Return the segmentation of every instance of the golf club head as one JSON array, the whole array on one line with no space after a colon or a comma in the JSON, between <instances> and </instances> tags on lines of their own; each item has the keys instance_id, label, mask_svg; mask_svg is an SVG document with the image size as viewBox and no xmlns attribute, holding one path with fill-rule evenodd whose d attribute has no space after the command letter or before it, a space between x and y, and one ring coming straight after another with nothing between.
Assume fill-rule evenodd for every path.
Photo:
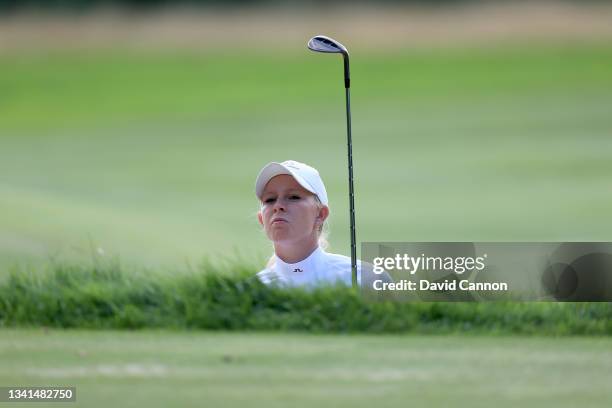
<instances>
[{"instance_id":1,"label":"golf club head","mask_svg":"<svg viewBox=\"0 0 612 408\"><path fill-rule=\"evenodd\" d=\"M348 51L344 45L337 41L329 37L321 35L317 35L309 40L307 45L309 49L316 52L331 53L340 53L348 56Z\"/></svg>"},{"instance_id":2,"label":"golf club head","mask_svg":"<svg viewBox=\"0 0 612 408\"><path fill-rule=\"evenodd\" d=\"M307 45L309 49L315 52L328 53L333 53L342 54L344 63L344 76L345 88L350 88L349 55L347 48L339 42L329 37L321 35L317 35L309 40Z\"/></svg>"}]
</instances>

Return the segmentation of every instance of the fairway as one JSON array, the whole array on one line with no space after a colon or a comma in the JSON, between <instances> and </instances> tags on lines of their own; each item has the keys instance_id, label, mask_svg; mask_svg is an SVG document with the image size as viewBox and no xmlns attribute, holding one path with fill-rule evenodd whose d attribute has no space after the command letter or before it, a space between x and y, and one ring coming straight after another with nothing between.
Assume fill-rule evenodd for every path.
<instances>
[{"instance_id":1,"label":"fairway","mask_svg":"<svg viewBox=\"0 0 612 408\"><path fill-rule=\"evenodd\" d=\"M317 166L327 185L331 208L331 252L348 253L348 206L346 172L346 148L341 63L333 58L320 58L305 49L274 54L200 52L126 52L107 50L94 53L71 51L0 56L0 269L15 262L46 263L50 256L82 261L99 256L118 256L127 264L175 269L199 262L206 255L242 256L260 266L272 251L255 218L259 206L252 190L256 174L267 161L293 159ZM540 45L485 49L401 50L395 55L353 52L351 63L357 233L357 241L611 241L612 169L612 48L586 44Z\"/></svg>"},{"instance_id":2,"label":"fairway","mask_svg":"<svg viewBox=\"0 0 612 408\"><path fill-rule=\"evenodd\" d=\"M98 407L118 406L181 407L219 406L228 407L309 407L321 405L343 407L399 406L432 407L511 407L609 407L612 402L612 338L561 338L465 336L349 336L329 335L151 331L123 332L16 330L0 331L0 385L76 385L78 404L69 406Z\"/></svg>"}]
</instances>

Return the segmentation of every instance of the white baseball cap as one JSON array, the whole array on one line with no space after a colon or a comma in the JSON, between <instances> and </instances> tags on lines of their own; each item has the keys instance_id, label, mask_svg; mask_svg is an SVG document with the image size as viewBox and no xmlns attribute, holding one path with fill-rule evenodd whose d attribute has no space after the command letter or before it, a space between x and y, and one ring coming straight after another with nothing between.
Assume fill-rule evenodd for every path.
<instances>
[{"instance_id":1,"label":"white baseball cap","mask_svg":"<svg viewBox=\"0 0 612 408\"><path fill-rule=\"evenodd\" d=\"M291 175L302 187L316 195L324 206L328 206L328 199L325 187L318 171L314 168L303 163L291 160L288 160L281 163L275 162L268 163L260 172L256 180L255 192L258 198L261 199L266 184L275 176L284 174Z\"/></svg>"}]
</instances>

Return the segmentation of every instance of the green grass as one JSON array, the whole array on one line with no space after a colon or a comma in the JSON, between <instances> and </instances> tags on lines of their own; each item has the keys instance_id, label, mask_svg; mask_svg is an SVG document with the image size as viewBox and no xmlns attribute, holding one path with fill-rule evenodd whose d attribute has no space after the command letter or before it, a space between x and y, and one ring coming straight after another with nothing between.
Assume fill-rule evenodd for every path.
<instances>
[{"instance_id":1,"label":"green grass","mask_svg":"<svg viewBox=\"0 0 612 408\"><path fill-rule=\"evenodd\" d=\"M15 270L0 281L0 327L43 327L103 329L130 329L153 328L225 330L258 330L330 333L416 333L423 334L472 333L564 336L573 335L612 335L612 303L494 302L488 303L404 302L366 298L359 291L344 287L328 287L310 291L267 287L254 278L254 269L240 266L221 268L210 264L189 272L142 270L127 270L117 265L98 264L90 266L55 265L47 270Z\"/></svg>"},{"instance_id":2,"label":"green grass","mask_svg":"<svg viewBox=\"0 0 612 408\"><path fill-rule=\"evenodd\" d=\"M560 339L452 336L340 336L245 333L241 334L151 331L127 332L37 330L4 330L0 332L0 383L6 385L68 385L77 387L77 403L69 406L96 407L118 406L245 407L310 407L319 405L341 407L401 406L436 407L510 407L609 407L611 402L612 338L564 338Z\"/></svg>"},{"instance_id":3,"label":"green grass","mask_svg":"<svg viewBox=\"0 0 612 408\"><path fill-rule=\"evenodd\" d=\"M253 191L254 177L266 162L291 158L311 163L321 171L330 194L332 251L348 253L348 231L344 111L340 61L304 52L284 55L181 53L134 53L105 51L2 55L0 61L0 269L16 262L45 263L50 256L79 260L100 249L134 265L175 267L198 262L204 255L242 255L261 264L271 250L254 217L258 207ZM407 50L398 56L356 53L352 56L355 178L358 241L612 241L612 190L609 182L612 177L612 47L573 45L565 47L541 45L501 49L420 51Z\"/></svg>"}]
</instances>

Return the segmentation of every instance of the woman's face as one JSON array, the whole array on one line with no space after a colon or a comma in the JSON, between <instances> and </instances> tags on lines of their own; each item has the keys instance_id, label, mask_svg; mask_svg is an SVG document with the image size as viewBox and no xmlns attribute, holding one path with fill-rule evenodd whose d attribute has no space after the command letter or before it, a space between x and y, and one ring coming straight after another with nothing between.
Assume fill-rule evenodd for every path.
<instances>
[{"instance_id":1,"label":"woman's face","mask_svg":"<svg viewBox=\"0 0 612 408\"><path fill-rule=\"evenodd\" d=\"M327 217L329 212L327 207L319 205L314 194L305 189L290 175L279 175L272 178L265 187L262 196L262 206L258 216L259 221L263 226L269 239L277 243L294 243L307 242L312 239L317 240L319 229Z\"/></svg>"}]
</instances>

